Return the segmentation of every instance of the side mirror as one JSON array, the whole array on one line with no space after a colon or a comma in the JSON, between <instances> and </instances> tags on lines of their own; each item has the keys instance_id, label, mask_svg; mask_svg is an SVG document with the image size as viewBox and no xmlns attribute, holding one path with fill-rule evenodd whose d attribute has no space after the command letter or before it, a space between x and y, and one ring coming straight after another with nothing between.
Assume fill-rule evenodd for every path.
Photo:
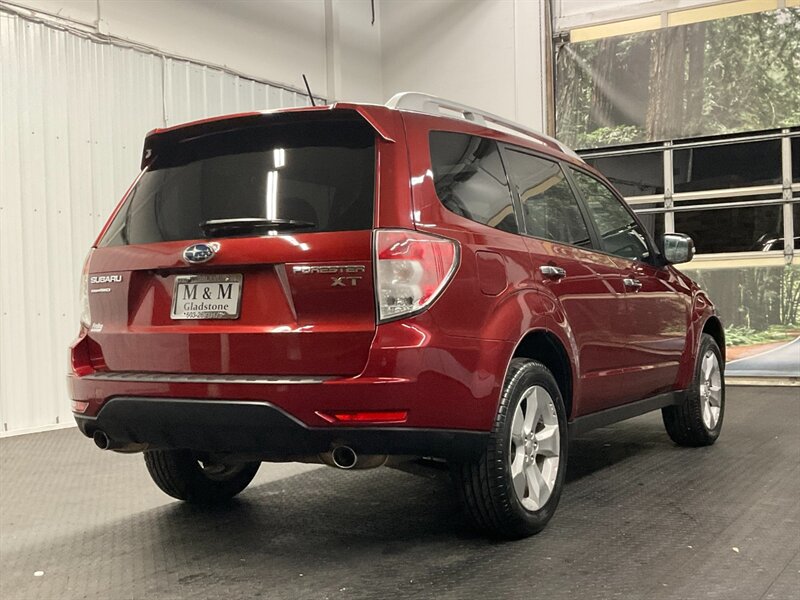
<instances>
[{"instance_id":1,"label":"side mirror","mask_svg":"<svg viewBox=\"0 0 800 600\"><path fill-rule=\"evenodd\" d=\"M676 264L685 263L691 261L695 254L695 249L693 239L687 235L678 233L665 233L662 237L661 249L664 257L669 264Z\"/></svg>"}]
</instances>

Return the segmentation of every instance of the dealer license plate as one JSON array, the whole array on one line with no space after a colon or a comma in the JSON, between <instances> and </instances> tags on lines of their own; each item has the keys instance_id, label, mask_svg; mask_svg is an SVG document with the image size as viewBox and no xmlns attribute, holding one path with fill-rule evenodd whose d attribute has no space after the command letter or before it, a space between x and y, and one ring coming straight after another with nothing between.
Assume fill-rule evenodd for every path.
<instances>
[{"instance_id":1,"label":"dealer license plate","mask_svg":"<svg viewBox=\"0 0 800 600\"><path fill-rule=\"evenodd\" d=\"M171 318L177 320L222 319L235 319L239 317L242 281L242 274L210 274L208 275L183 275L175 277L171 314Z\"/></svg>"}]
</instances>

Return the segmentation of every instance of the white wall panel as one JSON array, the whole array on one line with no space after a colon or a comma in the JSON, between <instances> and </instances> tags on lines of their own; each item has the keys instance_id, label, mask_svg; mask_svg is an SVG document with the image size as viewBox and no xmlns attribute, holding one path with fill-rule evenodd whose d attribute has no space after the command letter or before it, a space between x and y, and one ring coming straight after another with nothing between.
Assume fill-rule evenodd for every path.
<instances>
[{"instance_id":1,"label":"white wall panel","mask_svg":"<svg viewBox=\"0 0 800 600\"><path fill-rule=\"evenodd\" d=\"M72 421L65 385L67 347L78 330L77 284L84 257L101 226L138 171L143 136L149 129L222 113L308 104L306 96L209 67L106 43L0 11L0 434Z\"/></svg>"},{"instance_id":2,"label":"white wall panel","mask_svg":"<svg viewBox=\"0 0 800 600\"><path fill-rule=\"evenodd\" d=\"M388 98L400 91L415 91L429 93L481 108L543 131L545 120L545 69L543 49L550 41L544 39L544 0L428 0L424 2L409 2L405 0L382 0L380 5L383 81L384 96Z\"/></svg>"}]
</instances>

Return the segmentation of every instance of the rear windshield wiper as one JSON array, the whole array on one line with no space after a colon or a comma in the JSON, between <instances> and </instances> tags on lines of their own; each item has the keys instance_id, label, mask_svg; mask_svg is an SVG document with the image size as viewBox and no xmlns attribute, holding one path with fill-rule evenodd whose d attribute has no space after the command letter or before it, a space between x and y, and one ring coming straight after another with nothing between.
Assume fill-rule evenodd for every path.
<instances>
[{"instance_id":1,"label":"rear windshield wiper","mask_svg":"<svg viewBox=\"0 0 800 600\"><path fill-rule=\"evenodd\" d=\"M200 223L200 228L206 236L243 233L262 230L291 230L317 227L316 223L302 220L286 219L271 219L255 217L256 218L250 218L214 219Z\"/></svg>"}]
</instances>

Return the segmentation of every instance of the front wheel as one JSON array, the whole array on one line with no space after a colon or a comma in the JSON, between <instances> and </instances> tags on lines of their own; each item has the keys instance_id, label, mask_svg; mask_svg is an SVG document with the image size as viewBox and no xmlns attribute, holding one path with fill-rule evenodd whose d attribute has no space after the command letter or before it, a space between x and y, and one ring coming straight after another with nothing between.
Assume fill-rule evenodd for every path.
<instances>
[{"instance_id":1,"label":"front wheel","mask_svg":"<svg viewBox=\"0 0 800 600\"><path fill-rule=\"evenodd\" d=\"M679 405L662 408L662 417L668 435L677 445L693 447L712 445L720 435L725 409L725 386L723 364L721 352L714 338L706 334L702 334L695 368L694 379L683 403Z\"/></svg>"},{"instance_id":2,"label":"front wheel","mask_svg":"<svg viewBox=\"0 0 800 600\"><path fill-rule=\"evenodd\" d=\"M145 464L152 479L163 492L177 499L199 504L215 504L225 502L244 490L254 477L261 462L249 462L230 465L205 461L189 450L153 450L144 453Z\"/></svg>"},{"instance_id":3,"label":"front wheel","mask_svg":"<svg viewBox=\"0 0 800 600\"><path fill-rule=\"evenodd\" d=\"M540 532L553 515L560 497L564 481L567 457L567 437L566 414L560 391L550 371L540 362L515 357L511 363L504 386L493 428L483 454L476 461L453 465L452 474L468 516L478 529L495 536L512 539L525 537Z\"/></svg>"}]
</instances>

